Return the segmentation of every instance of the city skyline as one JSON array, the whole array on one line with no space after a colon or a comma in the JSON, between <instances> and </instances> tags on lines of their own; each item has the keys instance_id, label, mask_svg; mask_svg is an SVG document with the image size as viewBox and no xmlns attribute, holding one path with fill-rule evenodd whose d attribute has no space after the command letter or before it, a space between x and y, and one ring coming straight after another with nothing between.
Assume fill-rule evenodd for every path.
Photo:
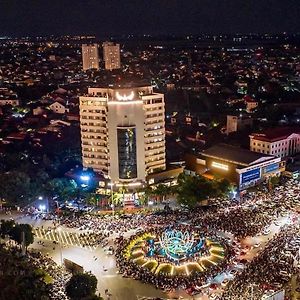
<instances>
[{"instance_id":1,"label":"city skyline","mask_svg":"<svg viewBox=\"0 0 300 300\"><path fill-rule=\"evenodd\" d=\"M0 6L0 20L2 25L0 35L21 36L79 34L94 34L99 37L127 34L149 34L153 35L168 34L180 35L184 34L219 33L278 33L282 32L295 33L300 31L300 24L298 20L300 7L295 0L279 1L261 1L255 0L244 2L233 0L224 2L216 1L174 1L170 3L166 1L131 1L121 5L120 1L113 0L103 4L93 0L86 3L82 1L59 1L55 0L48 4L35 2L30 0L24 1L12 0L14 1L4 1Z\"/></svg>"}]
</instances>

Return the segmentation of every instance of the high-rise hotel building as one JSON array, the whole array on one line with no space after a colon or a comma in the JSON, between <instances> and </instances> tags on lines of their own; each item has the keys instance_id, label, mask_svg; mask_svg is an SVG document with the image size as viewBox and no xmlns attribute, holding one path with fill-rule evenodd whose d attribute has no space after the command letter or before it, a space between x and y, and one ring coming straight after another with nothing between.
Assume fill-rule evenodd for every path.
<instances>
[{"instance_id":1,"label":"high-rise hotel building","mask_svg":"<svg viewBox=\"0 0 300 300\"><path fill-rule=\"evenodd\" d=\"M87 168L92 168L96 171L107 174L112 182L120 183L124 185L137 182L144 182L148 174L165 169L166 164L165 153L165 113L164 94L154 93L152 86L141 86L143 87L123 88L89 88L87 95L80 97L80 114L81 134L82 154L83 166Z\"/></svg>"},{"instance_id":2,"label":"high-rise hotel building","mask_svg":"<svg viewBox=\"0 0 300 300\"><path fill-rule=\"evenodd\" d=\"M107 70L111 70L118 69L121 67L120 58L120 44L115 44L111 42L104 42L103 45L103 57L105 64L105 69Z\"/></svg>"},{"instance_id":3,"label":"high-rise hotel building","mask_svg":"<svg viewBox=\"0 0 300 300\"><path fill-rule=\"evenodd\" d=\"M85 71L91 69L99 69L99 57L98 44L95 43L90 45L84 44L82 46L82 54L83 70Z\"/></svg>"}]
</instances>

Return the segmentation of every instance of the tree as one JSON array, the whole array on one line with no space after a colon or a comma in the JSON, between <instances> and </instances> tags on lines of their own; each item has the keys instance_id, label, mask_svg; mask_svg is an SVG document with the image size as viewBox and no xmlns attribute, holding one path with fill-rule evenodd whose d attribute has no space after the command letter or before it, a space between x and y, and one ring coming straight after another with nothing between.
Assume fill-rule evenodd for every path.
<instances>
[{"instance_id":1,"label":"tree","mask_svg":"<svg viewBox=\"0 0 300 300\"><path fill-rule=\"evenodd\" d=\"M223 179L217 182L218 190L218 194L222 195L226 195L230 190L231 186L230 182L227 179Z\"/></svg>"},{"instance_id":2,"label":"tree","mask_svg":"<svg viewBox=\"0 0 300 300\"><path fill-rule=\"evenodd\" d=\"M16 225L14 220L1 220L0 234L3 239L6 235L9 235L10 236L13 229Z\"/></svg>"},{"instance_id":3,"label":"tree","mask_svg":"<svg viewBox=\"0 0 300 300\"><path fill-rule=\"evenodd\" d=\"M68 297L72 300L92 299L94 299L89 297L95 297L95 294L97 286L97 278L92 274L88 273L84 273L82 274L74 274L68 282L67 281L66 288L66 293Z\"/></svg>"},{"instance_id":4,"label":"tree","mask_svg":"<svg viewBox=\"0 0 300 300\"><path fill-rule=\"evenodd\" d=\"M37 196L38 192L36 188L28 175L23 172L14 171L0 174L0 198L4 198L7 201L14 204L19 203L27 203L36 196Z\"/></svg>"},{"instance_id":5,"label":"tree","mask_svg":"<svg viewBox=\"0 0 300 300\"><path fill-rule=\"evenodd\" d=\"M139 197L139 201L141 205L145 205L154 194L154 190L148 185L144 187L143 187L138 190Z\"/></svg>"},{"instance_id":6,"label":"tree","mask_svg":"<svg viewBox=\"0 0 300 300\"><path fill-rule=\"evenodd\" d=\"M177 197L177 201L181 204L189 208L193 208L197 205L199 201L207 199L215 194L215 190L213 186L214 182L207 179L202 176L190 176L183 173L178 176L178 185L176 189Z\"/></svg>"},{"instance_id":7,"label":"tree","mask_svg":"<svg viewBox=\"0 0 300 300\"><path fill-rule=\"evenodd\" d=\"M24 231L25 243L26 250L28 246L34 242L34 234L32 231L32 226L28 224L16 224L16 226L14 226L11 232L11 238L21 245L23 241L22 238L22 234Z\"/></svg>"},{"instance_id":8,"label":"tree","mask_svg":"<svg viewBox=\"0 0 300 300\"><path fill-rule=\"evenodd\" d=\"M72 199L77 198L78 192L79 187L77 185L74 180L71 181L65 178L54 178L46 184L44 189L47 196L52 197L52 198L57 196L62 200L68 200Z\"/></svg>"},{"instance_id":9,"label":"tree","mask_svg":"<svg viewBox=\"0 0 300 300\"><path fill-rule=\"evenodd\" d=\"M274 186L275 186L279 184L280 180L280 178L276 176L272 176L269 181L269 186L271 190Z\"/></svg>"},{"instance_id":10,"label":"tree","mask_svg":"<svg viewBox=\"0 0 300 300\"><path fill-rule=\"evenodd\" d=\"M161 197L164 202L166 196L170 194L170 188L167 186L163 184L158 184L154 190L154 194L156 194L161 200Z\"/></svg>"}]
</instances>

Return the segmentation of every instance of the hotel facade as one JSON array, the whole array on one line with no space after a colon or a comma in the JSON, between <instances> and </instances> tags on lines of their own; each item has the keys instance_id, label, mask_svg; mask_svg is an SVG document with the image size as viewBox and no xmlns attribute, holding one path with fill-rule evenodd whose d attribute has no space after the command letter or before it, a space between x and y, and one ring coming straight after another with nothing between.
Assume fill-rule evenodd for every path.
<instances>
[{"instance_id":1,"label":"hotel facade","mask_svg":"<svg viewBox=\"0 0 300 300\"><path fill-rule=\"evenodd\" d=\"M148 175L165 169L166 165L165 150L165 113L164 94L154 93L152 86L141 86L143 87L123 88L88 88L88 94L80 97L80 114L81 134L82 156L83 166L86 168L91 168L98 172L106 174L113 183L125 185L132 185L145 182Z\"/></svg>"}]
</instances>

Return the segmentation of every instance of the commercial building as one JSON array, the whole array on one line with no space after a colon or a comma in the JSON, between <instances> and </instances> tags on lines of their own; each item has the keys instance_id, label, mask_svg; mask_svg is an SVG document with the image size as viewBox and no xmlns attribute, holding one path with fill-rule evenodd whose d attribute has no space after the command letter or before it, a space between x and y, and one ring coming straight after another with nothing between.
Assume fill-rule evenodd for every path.
<instances>
[{"instance_id":1,"label":"commercial building","mask_svg":"<svg viewBox=\"0 0 300 300\"><path fill-rule=\"evenodd\" d=\"M99 55L98 44L94 43L96 44L87 45L89 44L83 44L82 47L82 54L83 70L85 71L91 69L99 69Z\"/></svg>"},{"instance_id":2,"label":"commercial building","mask_svg":"<svg viewBox=\"0 0 300 300\"><path fill-rule=\"evenodd\" d=\"M103 57L105 64L105 69L107 70L111 70L118 69L121 67L120 58L120 46L119 44L115 44L111 42L104 42L103 45Z\"/></svg>"},{"instance_id":3,"label":"commercial building","mask_svg":"<svg viewBox=\"0 0 300 300\"><path fill-rule=\"evenodd\" d=\"M227 119L226 132L228 134L242 130L246 129L247 127L251 128L253 124L253 119L247 116L242 115L240 116L231 115L227 115Z\"/></svg>"},{"instance_id":4,"label":"commercial building","mask_svg":"<svg viewBox=\"0 0 300 300\"><path fill-rule=\"evenodd\" d=\"M267 130L263 133L254 133L250 135L250 147L251 151L267 154L273 155L279 157L285 157L294 155L300 152L300 128L284 127L277 127L279 128L274 128Z\"/></svg>"},{"instance_id":5,"label":"commercial building","mask_svg":"<svg viewBox=\"0 0 300 300\"><path fill-rule=\"evenodd\" d=\"M80 97L80 117L83 167L88 168L92 168L97 172L101 172L109 176L110 180L115 184L128 185L132 185L147 181L146 180L147 175L165 169L166 164L165 155L165 113L164 94L154 93L152 86L142 86L138 87L115 88L113 87L105 88L89 88L87 95Z\"/></svg>"},{"instance_id":6,"label":"commercial building","mask_svg":"<svg viewBox=\"0 0 300 300\"><path fill-rule=\"evenodd\" d=\"M236 184L240 191L242 190L262 182L273 176L279 176L284 170L284 162L282 162L280 158L266 154L264 155L237 147L225 144L218 144L206 150L196 157L193 161L189 157L189 165L187 162L187 169L199 174L210 177L219 178L225 178Z\"/></svg>"}]
</instances>

